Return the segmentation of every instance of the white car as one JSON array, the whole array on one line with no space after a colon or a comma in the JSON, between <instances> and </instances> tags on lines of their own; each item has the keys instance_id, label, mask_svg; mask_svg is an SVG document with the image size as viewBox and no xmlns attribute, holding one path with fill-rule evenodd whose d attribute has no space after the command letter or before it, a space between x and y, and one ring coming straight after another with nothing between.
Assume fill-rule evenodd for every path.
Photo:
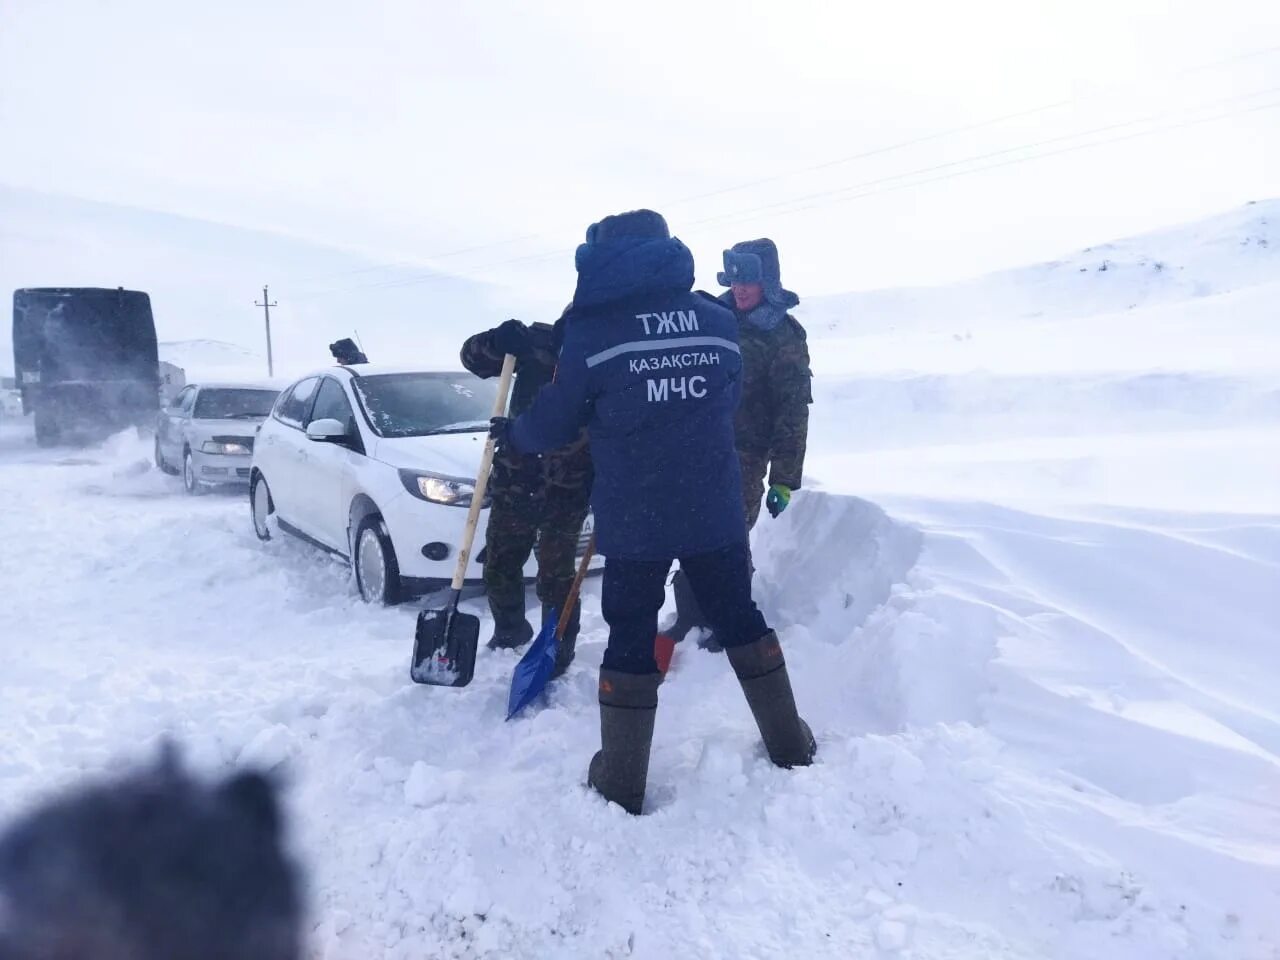
<instances>
[{"instance_id":1,"label":"white car","mask_svg":"<svg viewBox=\"0 0 1280 960\"><path fill-rule=\"evenodd\" d=\"M212 485L249 483L251 458L256 431L271 410L280 392L279 386L266 383L213 382L186 385L158 415L154 454L157 467L167 474L181 474L186 492L193 495Z\"/></svg>"},{"instance_id":2,"label":"white car","mask_svg":"<svg viewBox=\"0 0 1280 960\"><path fill-rule=\"evenodd\" d=\"M270 540L274 527L298 536L352 563L359 594L368 602L390 603L447 586L453 575L495 398L496 384L468 374L363 364L353 367L335 367L305 377L285 389L258 433L252 459L250 497L254 528L259 539ZM465 579L472 585L481 583L484 535L489 509L484 505ZM590 518L578 545L580 553L590 533ZM537 567L532 557L524 570L528 578Z\"/></svg>"}]
</instances>

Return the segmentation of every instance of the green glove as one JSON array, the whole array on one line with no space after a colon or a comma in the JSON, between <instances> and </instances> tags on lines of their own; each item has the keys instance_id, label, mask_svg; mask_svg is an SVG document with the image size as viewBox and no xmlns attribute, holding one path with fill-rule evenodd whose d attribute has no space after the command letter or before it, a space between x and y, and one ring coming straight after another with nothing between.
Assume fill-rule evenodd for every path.
<instances>
[{"instance_id":1,"label":"green glove","mask_svg":"<svg viewBox=\"0 0 1280 960\"><path fill-rule=\"evenodd\" d=\"M779 484L775 484L770 487L766 499L766 507L772 517L776 519L787 507L790 503L792 492L789 487Z\"/></svg>"}]
</instances>

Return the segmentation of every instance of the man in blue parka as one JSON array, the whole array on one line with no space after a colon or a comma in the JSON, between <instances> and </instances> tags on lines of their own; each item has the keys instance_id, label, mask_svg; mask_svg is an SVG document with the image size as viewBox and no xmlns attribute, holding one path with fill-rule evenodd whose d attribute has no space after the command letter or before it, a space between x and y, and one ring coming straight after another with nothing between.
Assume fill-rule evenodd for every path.
<instances>
[{"instance_id":1,"label":"man in blue parka","mask_svg":"<svg viewBox=\"0 0 1280 960\"><path fill-rule=\"evenodd\" d=\"M654 640L669 567L678 559L703 610L729 655L773 763L786 767L810 764L816 748L812 734L797 712L780 644L751 597L750 558L733 421L743 386L737 322L732 312L707 295L693 293L694 258L655 211L642 210L608 217L590 227L576 255L578 278L572 309L564 316L564 337L555 378L517 420L496 419L492 430L498 442L529 453L560 448L588 426L596 479L592 494L598 548L607 558L602 590L602 613L611 630L599 680L602 749L590 761L589 784L603 795L636 815L642 808L660 677L654 657Z\"/></svg>"}]
</instances>

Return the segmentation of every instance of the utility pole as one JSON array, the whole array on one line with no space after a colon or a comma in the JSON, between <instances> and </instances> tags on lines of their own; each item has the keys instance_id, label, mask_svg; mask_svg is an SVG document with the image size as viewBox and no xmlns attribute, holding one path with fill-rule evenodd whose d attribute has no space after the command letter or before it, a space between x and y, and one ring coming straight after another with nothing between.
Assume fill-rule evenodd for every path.
<instances>
[{"instance_id":1,"label":"utility pole","mask_svg":"<svg viewBox=\"0 0 1280 960\"><path fill-rule=\"evenodd\" d=\"M261 306L264 310L267 349L267 353L269 377L274 377L272 345L270 322L270 308L278 305L276 302L270 302L268 295L268 286L264 284L263 291L263 301L259 303L255 301L255 306Z\"/></svg>"}]
</instances>

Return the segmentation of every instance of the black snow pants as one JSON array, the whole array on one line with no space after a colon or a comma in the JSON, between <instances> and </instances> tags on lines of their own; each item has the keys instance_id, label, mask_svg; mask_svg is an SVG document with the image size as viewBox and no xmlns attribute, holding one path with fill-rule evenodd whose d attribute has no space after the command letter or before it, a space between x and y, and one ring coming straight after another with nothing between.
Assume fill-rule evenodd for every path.
<instances>
[{"instance_id":1,"label":"black snow pants","mask_svg":"<svg viewBox=\"0 0 1280 960\"><path fill-rule=\"evenodd\" d=\"M770 631L751 594L751 559L749 545L745 542L708 553L659 561L607 558L602 585L602 613L611 630L603 661L603 668L631 674L657 673L654 650L658 616L665 599L666 580L673 560L678 559L695 597L721 645L727 648L753 643Z\"/></svg>"}]
</instances>

